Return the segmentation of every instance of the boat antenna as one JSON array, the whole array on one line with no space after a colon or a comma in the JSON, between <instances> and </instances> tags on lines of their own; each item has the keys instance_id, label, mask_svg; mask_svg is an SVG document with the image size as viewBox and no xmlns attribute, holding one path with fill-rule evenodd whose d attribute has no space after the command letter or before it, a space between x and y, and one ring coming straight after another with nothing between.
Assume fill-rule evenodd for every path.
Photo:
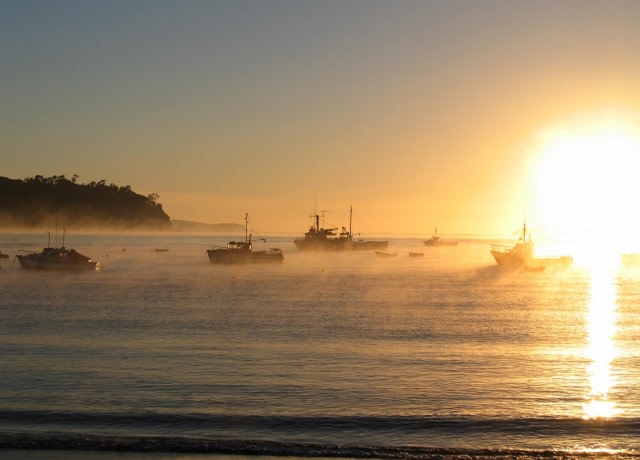
<instances>
[{"instance_id":1,"label":"boat antenna","mask_svg":"<svg viewBox=\"0 0 640 460\"><path fill-rule=\"evenodd\" d=\"M50 243L51 235L49 231L47 231L48 237L48 242L47 247L49 248L51 247Z\"/></svg>"},{"instance_id":2,"label":"boat antenna","mask_svg":"<svg viewBox=\"0 0 640 460\"><path fill-rule=\"evenodd\" d=\"M316 231L319 232L320 227L319 218L319 214L317 208L317 194L314 194L314 204L313 215L315 222Z\"/></svg>"},{"instance_id":3,"label":"boat antenna","mask_svg":"<svg viewBox=\"0 0 640 460\"><path fill-rule=\"evenodd\" d=\"M66 247L65 246L65 238L66 228L63 227L62 244L62 248Z\"/></svg>"},{"instance_id":4,"label":"boat antenna","mask_svg":"<svg viewBox=\"0 0 640 460\"><path fill-rule=\"evenodd\" d=\"M353 236L352 235L352 205L350 205L350 213L349 230L349 237Z\"/></svg>"},{"instance_id":5,"label":"boat antenna","mask_svg":"<svg viewBox=\"0 0 640 460\"><path fill-rule=\"evenodd\" d=\"M248 213L245 213L245 243L249 242L248 241Z\"/></svg>"}]
</instances>

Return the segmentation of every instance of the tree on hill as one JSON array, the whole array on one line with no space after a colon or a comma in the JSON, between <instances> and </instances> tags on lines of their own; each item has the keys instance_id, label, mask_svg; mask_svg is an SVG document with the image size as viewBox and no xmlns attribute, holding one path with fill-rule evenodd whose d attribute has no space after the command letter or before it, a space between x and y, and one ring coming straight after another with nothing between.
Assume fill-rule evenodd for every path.
<instances>
[{"instance_id":1,"label":"tree on hill","mask_svg":"<svg viewBox=\"0 0 640 460\"><path fill-rule=\"evenodd\" d=\"M171 228L170 219L158 201L160 195L153 193L146 197L134 192L129 185L120 187L112 183L108 185L105 180L83 184L78 183L78 175L68 179L63 175L49 177L37 176L22 180L0 177L0 227L36 228L56 221L67 227L101 229L142 229L167 230Z\"/></svg>"}]
</instances>

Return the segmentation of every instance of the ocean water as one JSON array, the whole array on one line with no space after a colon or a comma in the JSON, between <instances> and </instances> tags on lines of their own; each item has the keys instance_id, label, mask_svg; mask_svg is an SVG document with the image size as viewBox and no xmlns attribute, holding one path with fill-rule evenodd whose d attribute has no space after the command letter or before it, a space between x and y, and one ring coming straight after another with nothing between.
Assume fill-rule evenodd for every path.
<instances>
[{"instance_id":1,"label":"ocean water","mask_svg":"<svg viewBox=\"0 0 640 460\"><path fill-rule=\"evenodd\" d=\"M65 273L21 270L16 259L3 260L0 272L0 456L77 451L100 458L100 451L162 453L180 458L238 455L325 457L415 458L594 456L640 457L640 267L580 267L535 272L500 269L490 257L488 239L466 238L456 247L427 248L419 238L390 238L389 250L399 256L384 259L371 252L312 254L296 252L292 237L271 237L266 245L283 249L285 260L281 265L221 266L209 264L205 249L230 239L223 236L176 234L66 235L66 245L101 262L99 272ZM47 245L41 234L2 234L0 250L13 255ZM424 252L424 257L409 257L408 252Z\"/></svg>"}]
</instances>

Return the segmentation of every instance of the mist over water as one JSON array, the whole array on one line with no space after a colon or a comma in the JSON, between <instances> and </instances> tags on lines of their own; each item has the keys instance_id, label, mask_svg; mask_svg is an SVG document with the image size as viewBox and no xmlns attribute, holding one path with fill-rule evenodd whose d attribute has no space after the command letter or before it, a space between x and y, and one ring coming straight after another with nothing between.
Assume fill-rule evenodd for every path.
<instances>
[{"instance_id":1,"label":"mist over water","mask_svg":"<svg viewBox=\"0 0 640 460\"><path fill-rule=\"evenodd\" d=\"M586 449L620 449L635 452L640 434L640 365L637 345L640 334L640 271L629 267L599 281L612 289L594 292L593 274L581 267L540 272L501 270L490 257L488 240L466 239L456 247L427 248L420 239L391 239L388 250L398 257L380 258L373 252L299 253L289 237L270 238L264 246L283 249L284 264L222 267L208 263L206 248L235 238L180 234L130 235L67 235L66 245L101 262L98 272L66 273L20 270L17 261L4 260L0 272L0 375L0 435L36 437L90 435L105 439L116 437L223 440L239 443L275 441L287 447L316 442L328 450L334 445L477 449L557 449L571 453ZM3 234L1 249L13 256L21 250L40 250L47 242L40 234ZM584 406L595 398L615 405L615 417L589 419ZM611 328L606 335L594 334L593 322ZM616 352L604 358L593 353L604 348ZM605 384L594 389L594 371ZM409 252L423 252L424 257L409 257ZM295 455L308 455L307 450L292 450ZM593 316L601 308L606 316Z\"/></svg>"}]
</instances>

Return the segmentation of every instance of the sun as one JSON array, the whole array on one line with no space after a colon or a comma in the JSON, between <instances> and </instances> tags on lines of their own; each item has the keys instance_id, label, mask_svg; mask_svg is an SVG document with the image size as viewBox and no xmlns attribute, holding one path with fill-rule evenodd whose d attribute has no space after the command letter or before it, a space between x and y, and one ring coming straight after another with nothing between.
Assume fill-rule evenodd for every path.
<instances>
[{"instance_id":1,"label":"sun","mask_svg":"<svg viewBox=\"0 0 640 460\"><path fill-rule=\"evenodd\" d=\"M608 116L559 126L542 132L534 150L535 163L532 169L531 186L532 205L538 220L547 230L560 234L570 245L575 259L586 264L612 262L620 259L620 253L640 250L640 213L638 205L640 198L640 131L632 119L625 119Z\"/></svg>"}]
</instances>

